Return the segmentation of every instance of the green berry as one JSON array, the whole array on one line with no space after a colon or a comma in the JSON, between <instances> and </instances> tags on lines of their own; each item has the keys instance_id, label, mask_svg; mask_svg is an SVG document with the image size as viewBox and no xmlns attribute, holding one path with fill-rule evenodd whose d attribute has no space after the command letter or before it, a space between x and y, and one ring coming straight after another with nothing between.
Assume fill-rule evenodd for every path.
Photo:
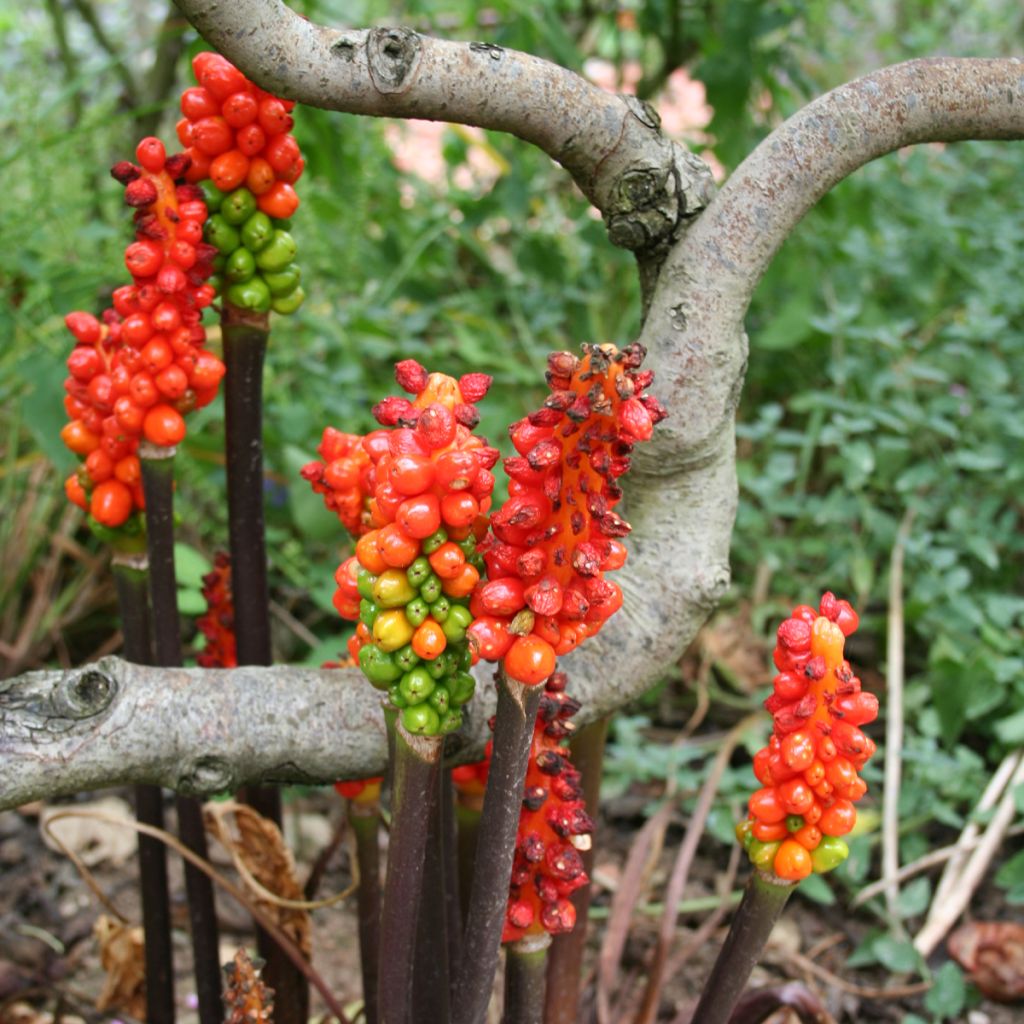
<instances>
[{"instance_id":1,"label":"green berry","mask_svg":"<svg viewBox=\"0 0 1024 1024\"><path fill-rule=\"evenodd\" d=\"M428 555L432 554L446 542L448 538L443 526L424 540L422 545L424 552Z\"/></svg>"},{"instance_id":2,"label":"green berry","mask_svg":"<svg viewBox=\"0 0 1024 1024\"><path fill-rule=\"evenodd\" d=\"M357 580L357 590L360 596L368 600L373 600L373 586L377 577L366 569L361 567L358 571Z\"/></svg>"},{"instance_id":3,"label":"green berry","mask_svg":"<svg viewBox=\"0 0 1024 1024\"><path fill-rule=\"evenodd\" d=\"M261 270L274 272L283 270L293 261L297 253L297 246L291 235L283 231L275 230L272 239L256 256L256 263Z\"/></svg>"},{"instance_id":4,"label":"green berry","mask_svg":"<svg viewBox=\"0 0 1024 1024\"><path fill-rule=\"evenodd\" d=\"M438 731L440 734L445 735L455 732L461 727L463 719L461 714L458 710L450 709L442 719Z\"/></svg>"},{"instance_id":5,"label":"green berry","mask_svg":"<svg viewBox=\"0 0 1024 1024\"><path fill-rule=\"evenodd\" d=\"M432 573L420 587L420 594L424 601L431 605L441 597L442 592L440 579Z\"/></svg>"},{"instance_id":6,"label":"green berry","mask_svg":"<svg viewBox=\"0 0 1024 1024\"><path fill-rule=\"evenodd\" d=\"M407 705L404 697L402 696L399 683L394 683L388 690L388 698L393 706L400 709L404 709Z\"/></svg>"},{"instance_id":7,"label":"green berry","mask_svg":"<svg viewBox=\"0 0 1024 1024\"><path fill-rule=\"evenodd\" d=\"M448 690L442 685L438 685L430 695L428 699L430 706L434 708L442 718L446 715L449 709L450 701Z\"/></svg>"},{"instance_id":8,"label":"green berry","mask_svg":"<svg viewBox=\"0 0 1024 1024\"><path fill-rule=\"evenodd\" d=\"M420 659L410 644L401 648L394 653L395 660L404 673L416 667L420 663Z\"/></svg>"},{"instance_id":9,"label":"green berry","mask_svg":"<svg viewBox=\"0 0 1024 1024\"><path fill-rule=\"evenodd\" d=\"M274 297L291 295L299 285L301 280L301 270L297 264L292 263L282 270L277 272L266 272L263 276Z\"/></svg>"},{"instance_id":10,"label":"green berry","mask_svg":"<svg viewBox=\"0 0 1024 1024\"><path fill-rule=\"evenodd\" d=\"M235 282L228 287L225 293L225 297L229 303L239 308L250 310L254 312L269 312L271 304L271 299L269 291L260 277L255 276L246 281Z\"/></svg>"},{"instance_id":11,"label":"green berry","mask_svg":"<svg viewBox=\"0 0 1024 1024\"><path fill-rule=\"evenodd\" d=\"M817 873L825 873L834 869L849 856L849 847L842 838L831 836L825 836L815 850L811 851L812 869Z\"/></svg>"},{"instance_id":12,"label":"green berry","mask_svg":"<svg viewBox=\"0 0 1024 1024\"><path fill-rule=\"evenodd\" d=\"M473 616L468 608L460 604L452 604L449 613L442 626L443 631L449 643L457 643L465 638L467 628L473 622Z\"/></svg>"},{"instance_id":13,"label":"green berry","mask_svg":"<svg viewBox=\"0 0 1024 1024\"><path fill-rule=\"evenodd\" d=\"M241 228L241 241L246 248L255 253L261 251L272 240L274 228L271 219L263 211L256 210L244 223Z\"/></svg>"},{"instance_id":14,"label":"green berry","mask_svg":"<svg viewBox=\"0 0 1024 1024\"><path fill-rule=\"evenodd\" d=\"M291 293L273 298L272 303L272 310L284 316L296 312L305 300L305 292L301 286L297 286Z\"/></svg>"},{"instance_id":15,"label":"green berry","mask_svg":"<svg viewBox=\"0 0 1024 1024\"><path fill-rule=\"evenodd\" d=\"M239 247L241 243L240 233L220 214L213 214L206 223L205 234L206 240L224 254L229 254Z\"/></svg>"},{"instance_id":16,"label":"green berry","mask_svg":"<svg viewBox=\"0 0 1024 1024\"><path fill-rule=\"evenodd\" d=\"M256 267L253 254L246 247L239 247L228 257L225 266L225 275L231 282L242 282L250 280L255 275Z\"/></svg>"},{"instance_id":17,"label":"green berry","mask_svg":"<svg viewBox=\"0 0 1024 1024\"><path fill-rule=\"evenodd\" d=\"M437 735L441 724L440 718L437 712L426 702L418 705L405 708L402 713L402 722L407 731L414 734L423 735Z\"/></svg>"},{"instance_id":18,"label":"green berry","mask_svg":"<svg viewBox=\"0 0 1024 1024\"><path fill-rule=\"evenodd\" d=\"M413 561L408 567L406 571L408 579L411 585L418 588L432 575L432 570L427 558L420 556Z\"/></svg>"},{"instance_id":19,"label":"green berry","mask_svg":"<svg viewBox=\"0 0 1024 1024\"><path fill-rule=\"evenodd\" d=\"M413 626L417 627L425 621L429 614L430 608L421 597L417 597L406 605L406 617Z\"/></svg>"},{"instance_id":20,"label":"green berry","mask_svg":"<svg viewBox=\"0 0 1024 1024\"><path fill-rule=\"evenodd\" d=\"M360 619L367 627L372 627L380 612L380 608L374 601L365 599L360 599L359 610Z\"/></svg>"},{"instance_id":21,"label":"green berry","mask_svg":"<svg viewBox=\"0 0 1024 1024\"><path fill-rule=\"evenodd\" d=\"M243 187L236 190L225 197L221 204L220 213L229 224L239 226L246 222L257 210L257 202L255 197L248 189Z\"/></svg>"},{"instance_id":22,"label":"green berry","mask_svg":"<svg viewBox=\"0 0 1024 1024\"><path fill-rule=\"evenodd\" d=\"M442 595L430 604L430 608L431 614L435 620L440 623L444 623L448 616L451 608L451 604L447 597Z\"/></svg>"},{"instance_id":23,"label":"green berry","mask_svg":"<svg viewBox=\"0 0 1024 1024\"><path fill-rule=\"evenodd\" d=\"M399 680L402 674L402 670L396 663L393 656L382 651L375 644L365 644L359 651L359 664L363 673L371 683L379 689L383 689Z\"/></svg>"},{"instance_id":24,"label":"green berry","mask_svg":"<svg viewBox=\"0 0 1024 1024\"><path fill-rule=\"evenodd\" d=\"M409 705L416 705L426 700L435 688L435 681L423 667L417 667L404 674L400 681L401 694Z\"/></svg>"},{"instance_id":25,"label":"green berry","mask_svg":"<svg viewBox=\"0 0 1024 1024\"><path fill-rule=\"evenodd\" d=\"M210 179L205 179L198 184L203 193L203 199L210 213L213 214L218 210L226 195L226 193L217 188Z\"/></svg>"},{"instance_id":26,"label":"green berry","mask_svg":"<svg viewBox=\"0 0 1024 1024\"><path fill-rule=\"evenodd\" d=\"M451 704L457 706L467 703L472 698L475 688L475 679L471 674L465 671L459 671L450 677L447 684Z\"/></svg>"}]
</instances>

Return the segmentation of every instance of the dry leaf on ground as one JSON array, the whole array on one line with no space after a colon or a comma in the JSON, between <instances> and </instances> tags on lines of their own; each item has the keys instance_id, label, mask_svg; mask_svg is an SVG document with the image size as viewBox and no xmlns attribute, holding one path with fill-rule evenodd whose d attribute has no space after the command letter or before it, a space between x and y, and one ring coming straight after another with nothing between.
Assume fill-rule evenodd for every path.
<instances>
[{"instance_id":1,"label":"dry leaf on ground","mask_svg":"<svg viewBox=\"0 0 1024 1024\"><path fill-rule=\"evenodd\" d=\"M122 924L105 915L100 915L94 927L94 935L99 945L101 963L106 972L104 987L96 1002L96 1008L101 1011L115 1009L142 1020L146 1016L144 946L143 931L141 927Z\"/></svg>"},{"instance_id":2,"label":"dry leaf on ground","mask_svg":"<svg viewBox=\"0 0 1024 1024\"><path fill-rule=\"evenodd\" d=\"M230 851L263 889L286 901L302 901L304 894L296 876L294 861L277 826L247 805L230 801L222 803L208 804L204 807L204 817L208 831ZM243 881L257 905L291 937L307 959L311 958L311 929L308 911L280 905L267 898L265 894L252 887L243 874Z\"/></svg>"},{"instance_id":3,"label":"dry leaf on ground","mask_svg":"<svg viewBox=\"0 0 1024 1024\"><path fill-rule=\"evenodd\" d=\"M947 945L950 955L961 964L984 995L991 999L1002 1002L1011 1002L1024 999L1024 926L1011 922L971 922L956 930L949 938Z\"/></svg>"},{"instance_id":4,"label":"dry leaf on ground","mask_svg":"<svg viewBox=\"0 0 1024 1024\"><path fill-rule=\"evenodd\" d=\"M135 856L138 847L134 830L88 817L91 813L115 818L134 824L134 815L126 800L110 796L92 802L76 804L71 808L64 806L45 806L40 813L40 829L43 840L49 849L61 853L65 852L53 840L54 835L87 866L92 867L104 862L118 868ZM56 821L47 828L50 818L73 810L74 815Z\"/></svg>"}]
</instances>

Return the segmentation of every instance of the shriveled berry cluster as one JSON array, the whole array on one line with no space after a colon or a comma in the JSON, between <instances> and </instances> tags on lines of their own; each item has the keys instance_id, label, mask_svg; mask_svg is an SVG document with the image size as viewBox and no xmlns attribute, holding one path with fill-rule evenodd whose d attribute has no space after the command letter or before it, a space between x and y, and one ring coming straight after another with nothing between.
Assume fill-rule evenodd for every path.
<instances>
[{"instance_id":1,"label":"shriveled berry cluster","mask_svg":"<svg viewBox=\"0 0 1024 1024\"><path fill-rule=\"evenodd\" d=\"M303 172L304 161L292 131L294 102L274 97L251 82L221 55L205 51L193 58L193 70L199 85L185 90L180 101L183 117L177 124L178 136L191 160L188 181L202 183L211 214L205 237L217 250L215 286L233 306L257 312L293 313L304 300L300 271L294 261L297 249L285 225L300 203L293 186Z\"/></svg>"},{"instance_id":2,"label":"shriveled berry cluster","mask_svg":"<svg viewBox=\"0 0 1024 1024\"><path fill-rule=\"evenodd\" d=\"M197 657L198 665L207 668L232 668L237 666L234 608L231 584L231 573L230 558L226 553L218 552L215 556L213 569L203 577L202 593L207 605L207 611L196 620L197 627L205 639L205 649Z\"/></svg>"},{"instance_id":3,"label":"shriveled berry cluster","mask_svg":"<svg viewBox=\"0 0 1024 1024\"><path fill-rule=\"evenodd\" d=\"M370 682L387 692L409 732L432 735L454 731L462 724L460 706L471 698L475 683L468 670L474 660L465 635L473 617L467 604L484 565L476 549L477 536L484 533L494 480L490 470L499 454L470 432L479 417L472 403L485 395L491 378L475 373L456 380L441 374L430 374L412 359L396 365L397 382L416 398L392 398L378 404L373 411L385 428L368 434L361 443L373 466L374 491L367 507L371 528L358 539L355 555L338 567L335 606L344 617L360 620L349 648Z\"/></svg>"},{"instance_id":4,"label":"shriveled berry cluster","mask_svg":"<svg viewBox=\"0 0 1024 1024\"><path fill-rule=\"evenodd\" d=\"M595 634L622 603L621 590L604 574L625 564L626 550L620 539L631 527L613 510L622 495L618 480L628 468L635 443L650 439L654 425L667 414L656 398L646 392L654 373L639 370L646 351L636 343L618 351L614 346L584 345L582 360L566 352L551 354L547 378L552 391L542 408L509 428L517 454L503 462L510 481L508 501L491 517L491 534L481 546L489 580L475 590L470 607L476 620L471 630L484 659L503 659L507 675L529 685L541 683L554 671L556 656L571 652L585 637Z\"/></svg>"},{"instance_id":5,"label":"shriveled berry cluster","mask_svg":"<svg viewBox=\"0 0 1024 1024\"><path fill-rule=\"evenodd\" d=\"M225 1024L270 1024L273 1019L273 991L260 980L260 972L264 964L262 960L252 961L244 949L239 949L232 961L224 966L225 986L223 997L226 1013Z\"/></svg>"},{"instance_id":6,"label":"shriveled berry cluster","mask_svg":"<svg viewBox=\"0 0 1024 1024\"><path fill-rule=\"evenodd\" d=\"M868 789L858 773L875 750L875 743L859 729L877 717L878 698L861 690L861 683L844 657L844 639L856 630L859 617L849 604L826 592L817 610L801 604L778 629L774 660L779 672L774 679L774 693L764 704L774 717L774 731L769 744L754 757L754 773L763 786L749 800L749 818L736 829L753 863L785 880L798 880L813 872L827 872L847 858L849 849L841 837L850 832L856 821L855 803Z\"/></svg>"},{"instance_id":7,"label":"shriveled berry cluster","mask_svg":"<svg viewBox=\"0 0 1024 1024\"><path fill-rule=\"evenodd\" d=\"M569 720L579 708L578 702L565 694L566 674L557 671L548 678L540 703L528 765L503 936L503 942L520 940L524 935L545 931L555 934L572 931L576 920L575 908L568 897L588 881L579 851L589 849L594 823L585 810L579 772L571 765L566 744L574 726Z\"/></svg>"},{"instance_id":8,"label":"shriveled berry cluster","mask_svg":"<svg viewBox=\"0 0 1024 1024\"><path fill-rule=\"evenodd\" d=\"M348 531L358 537L370 529L369 504L376 482L375 467L362 443L362 436L345 433L328 426L324 431L321 442L317 449L324 461L307 463L302 469L302 475L310 484L315 492L323 496L326 507L335 513Z\"/></svg>"},{"instance_id":9,"label":"shriveled berry cluster","mask_svg":"<svg viewBox=\"0 0 1024 1024\"><path fill-rule=\"evenodd\" d=\"M125 250L125 264L134 281L113 292L113 306L98 319L85 312L70 313L65 320L77 343L68 360L65 407L71 421L61 433L69 448L86 459L81 471L65 483L69 499L88 509L96 521L107 527L120 527L142 503L137 448L141 438L159 446L176 446L186 434L183 414L214 399L225 369L219 359L206 349L201 311L213 301L214 290L207 282L215 251L201 240L208 210L198 189L182 180L189 160L182 155L168 157L160 140L150 137L138 144L135 164L125 161L115 165L111 172L125 187L126 202L135 209L135 240Z\"/></svg>"}]
</instances>

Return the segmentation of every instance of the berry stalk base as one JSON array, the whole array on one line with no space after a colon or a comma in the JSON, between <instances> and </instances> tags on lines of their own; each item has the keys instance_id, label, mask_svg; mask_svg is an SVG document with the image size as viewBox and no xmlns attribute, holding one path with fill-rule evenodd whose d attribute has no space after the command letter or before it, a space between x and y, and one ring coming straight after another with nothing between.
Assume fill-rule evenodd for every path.
<instances>
[{"instance_id":1,"label":"berry stalk base","mask_svg":"<svg viewBox=\"0 0 1024 1024\"><path fill-rule=\"evenodd\" d=\"M795 888L795 883L783 881L756 870L751 876L721 951L707 980L692 1020L701 1024L729 1024L735 1007L772 931L789 897Z\"/></svg>"},{"instance_id":2,"label":"berry stalk base","mask_svg":"<svg viewBox=\"0 0 1024 1024\"><path fill-rule=\"evenodd\" d=\"M357 892L357 905L360 960L364 1002L363 1013L365 1024L379 1024L378 998L381 887L380 882L379 832L380 816L379 802L367 807L350 800L348 810L348 822L356 841L356 852L359 874L359 886Z\"/></svg>"},{"instance_id":3,"label":"berry stalk base","mask_svg":"<svg viewBox=\"0 0 1024 1024\"><path fill-rule=\"evenodd\" d=\"M551 945L551 936L544 933L506 945L505 1002L502 1024L545 1024L545 996L547 985L548 952Z\"/></svg>"}]
</instances>

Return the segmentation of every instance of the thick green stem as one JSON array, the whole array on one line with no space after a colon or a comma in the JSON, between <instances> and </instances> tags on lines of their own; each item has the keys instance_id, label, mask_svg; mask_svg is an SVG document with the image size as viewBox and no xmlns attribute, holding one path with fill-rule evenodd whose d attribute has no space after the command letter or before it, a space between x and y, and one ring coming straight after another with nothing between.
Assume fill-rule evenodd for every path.
<instances>
[{"instance_id":1,"label":"thick green stem","mask_svg":"<svg viewBox=\"0 0 1024 1024\"><path fill-rule=\"evenodd\" d=\"M356 853L359 875L359 886L357 893L358 929L364 1004L363 1017L366 1024L379 1024L378 993L381 889L380 885L379 842L380 807L378 801L367 805L350 800L348 808L348 820L356 839Z\"/></svg>"},{"instance_id":2,"label":"thick green stem","mask_svg":"<svg viewBox=\"0 0 1024 1024\"><path fill-rule=\"evenodd\" d=\"M138 840L139 876L143 923L146 982L146 1019L157 1024L171 1024L175 1020L173 954L166 850L162 842L140 833ZM152 649L148 586L148 563L144 555L115 555L112 568L117 591L124 639L124 655L127 660L140 664L152 664ZM160 829L165 827L162 792L157 786L136 785L134 789L136 818L141 823Z\"/></svg>"},{"instance_id":3,"label":"thick green stem","mask_svg":"<svg viewBox=\"0 0 1024 1024\"><path fill-rule=\"evenodd\" d=\"M576 911L576 923L571 933L555 935L547 959L547 979L544 1024L575 1024L577 1019L592 886L588 884L573 892L571 899ZM583 728L573 739L571 745L571 761L580 772L586 809L596 821L604 755L610 717L606 716ZM590 876L593 867L595 850L593 843L582 855L584 868Z\"/></svg>"},{"instance_id":4,"label":"thick green stem","mask_svg":"<svg viewBox=\"0 0 1024 1024\"><path fill-rule=\"evenodd\" d=\"M727 1024L779 916L796 884L755 870L748 883L724 944L706 982L692 1020L701 1024Z\"/></svg>"},{"instance_id":5,"label":"thick green stem","mask_svg":"<svg viewBox=\"0 0 1024 1024\"><path fill-rule=\"evenodd\" d=\"M548 962L548 952L552 938L546 933L530 936L506 946L505 1001L502 1024L543 1024L545 1016L545 996Z\"/></svg>"},{"instance_id":6,"label":"thick green stem","mask_svg":"<svg viewBox=\"0 0 1024 1024\"><path fill-rule=\"evenodd\" d=\"M224 302L221 317L225 374L224 389L229 531L237 658L240 665L270 665L272 661L264 513L264 478L262 432L262 376L269 335L269 315L244 311ZM257 929L257 946L265 962L264 979L275 992L275 1018L279 1024L305 1024L309 1010L309 984L263 929ZM239 795L262 816L282 827L281 793L274 787L246 787Z\"/></svg>"},{"instance_id":7,"label":"thick green stem","mask_svg":"<svg viewBox=\"0 0 1024 1024\"><path fill-rule=\"evenodd\" d=\"M152 609L155 664L179 668L182 664L174 553L173 494L174 488L174 449L163 449L144 443L139 447L145 496L150 597ZM212 881L192 864L185 862L185 878L191 928L194 965L200 1024L219 1024L223 1018L218 929ZM209 859L200 803L192 798L178 796L176 802L179 833L185 846L202 859Z\"/></svg>"},{"instance_id":8,"label":"thick green stem","mask_svg":"<svg viewBox=\"0 0 1024 1024\"><path fill-rule=\"evenodd\" d=\"M497 676L498 700L494 731L493 751L481 820L476 859L470 893L466 932L463 937L463 954L457 974L453 1018L454 1024L481 1024L485 1021L499 956L526 771L542 686L530 687L509 678L500 669Z\"/></svg>"},{"instance_id":9,"label":"thick green stem","mask_svg":"<svg viewBox=\"0 0 1024 1024\"><path fill-rule=\"evenodd\" d=\"M381 918L381 943L378 991L381 1024L409 1024L412 1020L413 975L418 918L421 905L425 863L431 815L436 813L443 738L411 735L400 722L396 725L391 828L388 863Z\"/></svg>"}]
</instances>

